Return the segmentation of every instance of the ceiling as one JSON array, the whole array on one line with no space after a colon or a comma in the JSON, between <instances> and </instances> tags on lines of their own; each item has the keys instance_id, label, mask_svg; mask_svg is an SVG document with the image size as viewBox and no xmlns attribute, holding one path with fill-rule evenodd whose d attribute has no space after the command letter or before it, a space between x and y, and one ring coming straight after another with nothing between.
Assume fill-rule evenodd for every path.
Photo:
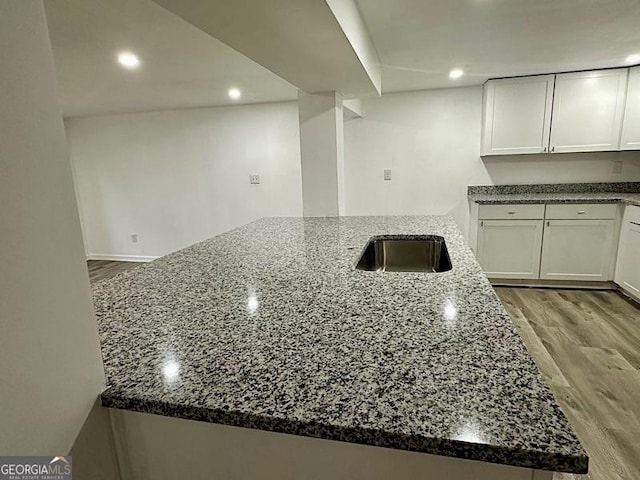
<instances>
[{"instance_id":1,"label":"ceiling","mask_svg":"<svg viewBox=\"0 0 640 480\"><path fill-rule=\"evenodd\" d=\"M640 0L355 0L382 63L382 91L388 92L482 84L488 78L621 66L628 55L640 52ZM457 66L465 71L464 77L454 81L448 78L449 71Z\"/></svg>"},{"instance_id":2,"label":"ceiling","mask_svg":"<svg viewBox=\"0 0 640 480\"><path fill-rule=\"evenodd\" d=\"M340 17L336 8L354 0L45 0L59 87L59 96L65 117L72 116L292 100L296 99L298 88L308 91L338 90L350 98L377 94L368 71L372 59L382 64L382 93L481 84L488 78L621 66L628 55L640 52L640 0L357 0L348 14L357 18ZM125 70L116 63L116 53L127 49L136 53L143 64L136 70ZM241 100L231 100L226 92L233 86L242 90ZM447 76L452 68L463 68L465 75L454 81ZM369 66L358 48L370 42ZM349 31L346 26L363 26Z\"/></svg>"},{"instance_id":3,"label":"ceiling","mask_svg":"<svg viewBox=\"0 0 640 480\"><path fill-rule=\"evenodd\" d=\"M353 20L362 20L352 0L154 0L155 2L264 66L303 90L312 93L317 92L338 91L349 96L378 95L377 90L360 57L356 52L356 46L362 46L362 36ZM359 37L360 43L350 40L347 31ZM353 5L352 9L339 8L345 5ZM375 55L375 67L379 68L379 61ZM371 43L371 51L376 51Z\"/></svg>"},{"instance_id":4,"label":"ceiling","mask_svg":"<svg viewBox=\"0 0 640 480\"><path fill-rule=\"evenodd\" d=\"M192 107L291 100L297 99L297 88L261 66L149 0L46 0L45 3L58 80L59 100L65 117ZM128 49L139 56L142 65L137 70L126 70L116 62L117 53ZM232 87L238 87L242 93L241 100L235 101L230 99L227 92Z\"/></svg>"}]
</instances>

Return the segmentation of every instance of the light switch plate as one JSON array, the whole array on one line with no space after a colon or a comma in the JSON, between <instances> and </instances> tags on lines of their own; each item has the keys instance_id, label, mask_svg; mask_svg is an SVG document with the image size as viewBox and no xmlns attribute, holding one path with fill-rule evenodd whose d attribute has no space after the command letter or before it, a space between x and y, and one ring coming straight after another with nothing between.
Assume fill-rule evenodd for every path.
<instances>
[{"instance_id":1,"label":"light switch plate","mask_svg":"<svg viewBox=\"0 0 640 480\"><path fill-rule=\"evenodd\" d=\"M391 180L392 178L391 169L385 169L384 172L384 180Z\"/></svg>"},{"instance_id":2,"label":"light switch plate","mask_svg":"<svg viewBox=\"0 0 640 480\"><path fill-rule=\"evenodd\" d=\"M250 184L260 184L260 176L258 175L250 175L249 177L250 181Z\"/></svg>"}]
</instances>

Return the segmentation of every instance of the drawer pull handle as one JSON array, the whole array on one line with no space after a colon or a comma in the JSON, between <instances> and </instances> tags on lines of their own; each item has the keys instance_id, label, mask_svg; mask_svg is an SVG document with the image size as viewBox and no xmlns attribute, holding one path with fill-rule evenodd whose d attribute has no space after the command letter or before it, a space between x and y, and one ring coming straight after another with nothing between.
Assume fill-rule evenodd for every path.
<instances>
[{"instance_id":1,"label":"drawer pull handle","mask_svg":"<svg viewBox=\"0 0 640 480\"><path fill-rule=\"evenodd\" d=\"M640 223L634 222L635 221L630 221L631 224L638 226L640 226Z\"/></svg>"},{"instance_id":2,"label":"drawer pull handle","mask_svg":"<svg viewBox=\"0 0 640 480\"><path fill-rule=\"evenodd\" d=\"M583 210L579 210L581 211L577 211L577 214L581 215L587 213Z\"/></svg>"},{"instance_id":3,"label":"drawer pull handle","mask_svg":"<svg viewBox=\"0 0 640 480\"><path fill-rule=\"evenodd\" d=\"M513 211L509 211L508 214L511 215L515 214L517 212Z\"/></svg>"}]
</instances>

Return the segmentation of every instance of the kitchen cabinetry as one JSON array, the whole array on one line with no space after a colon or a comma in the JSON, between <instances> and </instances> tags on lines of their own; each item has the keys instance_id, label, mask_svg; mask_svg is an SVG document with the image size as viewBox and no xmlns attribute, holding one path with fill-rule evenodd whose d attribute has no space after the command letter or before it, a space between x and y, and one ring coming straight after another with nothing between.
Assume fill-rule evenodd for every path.
<instances>
[{"instance_id":1,"label":"kitchen cabinetry","mask_svg":"<svg viewBox=\"0 0 640 480\"><path fill-rule=\"evenodd\" d=\"M550 144L551 151L556 153L613 150L619 150L626 88L627 69L615 69L589 72L581 72L556 75L554 95Z\"/></svg>"},{"instance_id":2,"label":"kitchen cabinetry","mask_svg":"<svg viewBox=\"0 0 640 480\"><path fill-rule=\"evenodd\" d=\"M612 279L611 274L611 266L613 258L614 236L615 224L614 220L547 220L545 224L540 273L540 278L547 280L607 281Z\"/></svg>"},{"instance_id":3,"label":"kitchen cabinetry","mask_svg":"<svg viewBox=\"0 0 640 480\"><path fill-rule=\"evenodd\" d=\"M640 207L632 206L627 206L625 210L621 231L615 281L622 288L637 299L640 300Z\"/></svg>"},{"instance_id":4,"label":"kitchen cabinetry","mask_svg":"<svg viewBox=\"0 0 640 480\"><path fill-rule=\"evenodd\" d=\"M485 220L480 222L478 237L478 258L485 274L491 278L514 279L535 279L539 278L540 258L540 249L542 242L543 220Z\"/></svg>"},{"instance_id":5,"label":"kitchen cabinetry","mask_svg":"<svg viewBox=\"0 0 640 480\"><path fill-rule=\"evenodd\" d=\"M618 209L617 204L552 204L546 205L480 205L478 211L477 257L486 275L493 279L600 281L612 281L615 255L617 243Z\"/></svg>"},{"instance_id":6,"label":"kitchen cabinetry","mask_svg":"<svg viewBox=\"0 0 640 480\"><path fill-rule=\"evenodd\" d=\"M636 150L640 149L640 66L629 69L628 83L621 141L621 150Z\"/></svg>"},{"instance_id":7,"label":"kitchen cabinetry","mask_svg":"<svg viewBox=\"0 0 640 480\"><path fill-rule=\"evenodd\" d=\"M554 74L540 76L488 81L484 90L484 116L482 138L482 155L492 155L542 153L547 151L551 121L551 112L553 100Z\"/></svg>"},{"instance_id":8,"label":"kitchen cabinetry","mask_svg":"<svg viewBox=\"0 0 640 480\"><path fill-rule=\"evenodd\" d=\"M613 279L613 264L615 249L617 206L613 204L553 204L547 206L546 211L540 273L540 278L547 280L608 281Z\"/></svg>"},{"instance_id":9,"label":"kitchen cabinetry","mask_svg":"<svg viewBox=\"0 0 640 480\"><path fill-rule=\"evenodd\" d=\"M479 261L486 275L491 278L512 279L535 279L539 277L540 257L542 241L544 210L544 205L482 205L479 209L479 222L477 253Z\"/></svg>"},{"instance_id":10,"label":"kitchen cabinetry","mask_svg":"<svg viewBox=\"0 0 640 480\"><path fill-rule=\"evenodd\" d=\"M638 68L632 69L628 86L629 68L615 69L490 80L485 84L481 155L499 155L602 151L626 149L640 149L640 72Z\"/></svg>"}]
</instances>

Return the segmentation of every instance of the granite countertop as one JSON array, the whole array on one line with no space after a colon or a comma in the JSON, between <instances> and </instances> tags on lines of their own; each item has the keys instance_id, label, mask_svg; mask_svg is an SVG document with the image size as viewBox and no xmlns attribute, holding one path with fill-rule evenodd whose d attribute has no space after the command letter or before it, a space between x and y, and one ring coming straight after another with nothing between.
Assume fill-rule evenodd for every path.
<instances>
[{"instance_id":1,"label":"granite countertop","mask_svg":"<svg viewBox=\"0 0 640 480\"><path fill-rule=\"evenodd\" d=\"M414 217L265 218L95 284L93 290L108 386L101 398L104 406L217 423L555 471L585 473L588 459L510 319L450 216ZM354 265L370 236L395 233L443 235L450 252L453 269L442 274L355 271Z\"/></svg>"},{"instance_id":2,"label":"granite countertop","mask_svg":"<svg viewBox=\"0 0 640 480\"><path fill-rule=\"evenodd\" d=\"M612 182L608 183L543 184L468 186L468 199L473 202L481 204L531 204L554 203L621 203L640 206L640 182Z\"/></svg>"},{"instance_id":3,"label":"granite countertop","mask_svg":"<svg viewBox=\"0 0 640 480\"><path fill-rule=\"evenodd\" d=\"M500 193L470 194L468 197L470 201L482 204L532 204L555 203L621 203L640 206L640 194L626 193L613 193L603 192L601 193L512 193L508 194Z\"/></svg>"}]
</instances>

